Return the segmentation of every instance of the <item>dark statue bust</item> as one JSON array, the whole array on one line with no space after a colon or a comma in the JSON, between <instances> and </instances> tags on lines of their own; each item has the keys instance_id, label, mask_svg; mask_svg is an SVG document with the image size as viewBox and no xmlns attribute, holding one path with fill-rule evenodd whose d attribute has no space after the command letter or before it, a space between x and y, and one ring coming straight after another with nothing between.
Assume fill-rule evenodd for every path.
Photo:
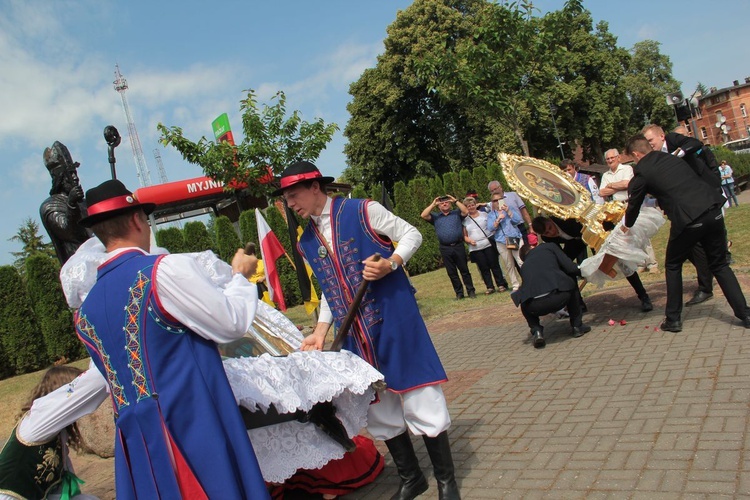
<instances>
[{"instance_id":1,"label":"dark statue bust","mask_svg":"<svg viewBox=\"0 0 750 500\"><path fill-rule=\"evenodd\" d=\"M90 237L90 233L78 223L86 214L86 208L83 202L84 193L79 181L77 170L79 163L73 161L67 147L57 140L51 147L45 149L43 155L44 163L52 178L51 196L42 203L40 209L40 214L43 225L49 235L61 264L65 263L75 252L80 245Z\"/></svg>"}]
</instances>

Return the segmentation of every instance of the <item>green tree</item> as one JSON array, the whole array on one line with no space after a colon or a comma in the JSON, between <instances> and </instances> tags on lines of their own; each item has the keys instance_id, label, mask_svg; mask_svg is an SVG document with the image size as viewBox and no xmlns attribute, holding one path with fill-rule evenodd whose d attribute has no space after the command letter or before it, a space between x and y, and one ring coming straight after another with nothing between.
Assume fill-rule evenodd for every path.
<instances>
[{"instance_id":1,"label":"green tree","mask_svg":"<svg viewBox=\"0 0 750 500\"><path fill-rule=\"evenodd\" d=\"M388 28L388 36L385 41L385 53L379 56L376 67L365 70L359 80L351 85L350 92L353 98L347 107L351 115L343 134L349 139L344 149L349 166L344 173L344 180L356 185L363 184L366 190L382 182L389 191L398 180L406 182L417 176L429 177L471 166L474 162L474 137L482 137L464 106L448 99L441 99L431 84L418 75L416 68L425 57L453 50L459 39L471 36L474 12L482 2L478 0L417 0L398 14L396 20Z\"/></svg>"},{"instance_id":2,"label":"green tree","mask_svg":"<svg viewBox=\"0 0 750 500\"><path fill-rule=\"evenodd\" d=\"M430 183L424 178L420 177L412 180L406 185L400 182L394 185L394 193L396 206L395 211L397 215L416 227L422 235L423 240L421 246L408 263L408 270L413 276L434 270L439 266L440 260L437 238L433 226L420 217L421 212L435 199L430 190Z\"/></svg>"},{"instance_id":3,"label":"green tree","mask_svg":"<svg viewBox=\"0 0 750 500\"><path fill-rule=\"evenodd\" d=\"M259 248L259 244L256 217L254 209L244 211L241 213L239 221L240 227L240 232L242 236L242 241L243 245L249 242L255 243L257 248Z\"/></svg>"},{"instance_id":4,"label":"green tree","mask_svg":"<svg viewBox=\"0 0 750 500\"><path fill-rule=\"evenodd\" d=\"M286 99L284 92L278 91L273 99L275 104L258 106L254 90L245 90L246 98L240 101L244 137L240 143L234 146L224 143L217 144L203 137L194 142L184 137L182 129L176 126L167 127L160 123L157 127L161 134L162 143L166 146L171 144L188 162L199 165L207 176L220 181L229 186L236 182L247 183L252 194L261 195L268 191L268 186L257 181L268 175L269 169L275 175L295 161L304 160L315 161L339 127L335 124L327 124L319 118L312 122L302 120L300 113L296 110L287 118Z\"/></svg>"},{"instance_id":5,"label":"green tree","mask_svg":"<svg viewBox=\"0 0 750 500\"><path fill-rule=\"evenodd\" d=\"M55 257L55 252L51 243L45 243L43 235L39 235L40 225L30 217L25 219L15 235L8 239L11 241L22 243L22 250L19 252L10 252L16 259L13 264L21 273L25 272L25 260L33 255L40 254Z\"/></svg>"},{"instance_id":6,"label":"green tree","mask_svg":"<svg viewBox=\"0 0 750 500\"><path fill-rule=\"evenodd\" d=\"M370 197L367 191L362 184L359 184L354 186L351 193L353 198L361 199Z\"/></svg>"},{"instance_id":7,"label":"green tree","mask_svg":"<svg viewBox=\"0 0 750 500\"><path fill-rule=\"evenodd\" d=\"M665 98L666 94L678 91L681 83L674 79L672 75L672 65L668 56L660 53L659 42L651 40L645 40L635 44L631 51L631 56L623 84L630 98L632 108L630 134L635 133L648 123L656 123L662 125L666 130L670 130L676 126L675 114L672 106L668 105Z\"/></svg>"},{"instance_id":8,"label":"green tree","mask_svg":"<svg viewBox=\"0 0 750 500\"><path fill-rule=\"evenodd\" d=\"M162 229L157 229L155 237L156 237L157 245L166 249L171 253L181 253L186 251L186 246L182 231L176 227L170 227Z\"/></svg>"},{"instance_id":9,"label":"green tree","mask_svg":"<svg viewBox=\"0 0 750 500\"><path fill-rule=\"evenodd\" d=\"M12 374L20 374L37 370L47 364L48 360L43 337L40 331L27 291L20 274L14 266L0 266L0 316L3 320L0 324L0 342L6 357L5 363Z\"/></svg>"},{"instance_id":10,"label":"green tree","mask_svg":"<svg viewBox=\"0 0 750 500\"><path fill-rule=\"evenodd\" d=\"M200 252L214 249L214 243L205 224L200 221L193 221L185 223L182 231L186 252Z\"/></svg>"},{"instance_id":11,"label":"green tree","mask_svg":"<svg viewBox=\"0 0 750 500\"><path fill-rule=\"evenodd\" d=\"M72 315L64 297L59 277L60 267L57 259L41 254L36 254L26 259L26 279L27 289L32 306L43 337L48 358L53 362L62 360L71 361L84 358L86 350L76 335Z\"/></svg>"},{"instance_id":12,"label":"green tree","mask_svg":"<svg viewBox=\"0 0 750 500\"><path fill-rule=\"evenodd\" d=\"M245 247L240 241L236 229L227 216L220 216L216 218L215 225L216 233L215 237L217 249L217 255L226 262L230 264L238 248Z\"/></svg>"}]
</instances>

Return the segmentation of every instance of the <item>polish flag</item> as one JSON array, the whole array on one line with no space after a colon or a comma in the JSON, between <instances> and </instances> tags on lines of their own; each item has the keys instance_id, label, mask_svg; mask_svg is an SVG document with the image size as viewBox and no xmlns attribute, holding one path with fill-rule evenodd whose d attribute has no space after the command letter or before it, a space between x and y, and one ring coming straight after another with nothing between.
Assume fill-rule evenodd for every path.
<instances>
[{"instance_id":1,"label":"polish flag","mask_svg":"<svg viewBox=\"0 0 750 500\"><path fill-rule=\"evenodd\" d=\"M280 279L276 266L276 260L285 254L285 251L279 240L271 230L259 209L255 208L258 236L261 249L261 256L263 260L266 282L268 285L269 293L271 300L277 304L281 311L286 311L286 307L281 286Z\"/></svg>"}]
</instances>

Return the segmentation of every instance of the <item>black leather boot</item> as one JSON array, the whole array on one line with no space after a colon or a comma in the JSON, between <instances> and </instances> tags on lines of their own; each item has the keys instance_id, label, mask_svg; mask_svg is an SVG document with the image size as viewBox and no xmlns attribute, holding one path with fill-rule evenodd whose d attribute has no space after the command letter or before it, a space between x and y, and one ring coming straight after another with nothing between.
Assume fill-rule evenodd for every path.
<instances>
[{"instance_id":1,"label":"black leather boot","mask_svg":"<svg viewBox=\"0 0 750 500\"><path fill-rule=\"evenodd\" d=\"M532 343L534 347L538 349L545 347L546 343L545 339L543 335L543 329L540 325L539 327L534 327L530 329L530 333L532 338Z\"/></svg>"},{"instance_id":2,"label":"black leather boot","mask_svg":"<svg viewBox=\"0 0 750 500\"><path fill-rule=\"evenodd\" d=\"M434 438L423 436L424 441L433 466L434 474L437 481L440 500L460 500L460 495L455 476L448 435L447 431L444 431Z\"/></svg>"},{"instance_id":3,"label":"black leather boot","mask_svg":"<svg viewBox=\"0 0 750 500\"><path fill-rule=\"evenodd\" d=\"M419 466L418 459L415 453L408 431L396 437L385 441L391 455L397 468L401 481L398 491L391 498L391 500L412 500L428 489L428 484L424 475Z\"/></svg>"}]
</instances>

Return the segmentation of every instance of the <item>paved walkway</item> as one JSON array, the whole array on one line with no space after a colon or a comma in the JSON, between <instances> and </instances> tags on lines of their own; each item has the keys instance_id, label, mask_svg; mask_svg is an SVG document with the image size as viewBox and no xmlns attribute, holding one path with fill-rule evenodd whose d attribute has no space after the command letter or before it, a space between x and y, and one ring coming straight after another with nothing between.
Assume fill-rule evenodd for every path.
<instances>
[{"instance_id":1,"label":"paved walkway","mask_svg":"<svg viewBox=\"0 0 750 500\"><path fill-rule=\"evenodd\" d=\"M451 380L446 386L453 422L450 432L460 487L464 499L501 498L709 498L750 496L750 348L745 344L750 332L740 327L720 293L704 304L684 310L684 330L679 334L657 331L666 299L663 285L648 287L656 309L649 314L640 313L638 301L629 287L600 293L586 299L590 313L583 317L594 329L579 340L570 337L568 321L546 318L547 347L536 351L528 342L528 331L519 312L507 306L468 318L450 318L432 325L434 340ZM390 457L385 471L377 482L346 498L369 499L389 498L399 482ZM422 465L429 471L429 460L421 440L414 440ZM438 498L433 478L430 489L422 498ZM742 278L743 288L750 291L750 280Z\"/></svg>"},{"instance_id":2,"label":"paved walkway","mask_svg":"<svg viewBox=\"0 0 750 500\"><path fill-rule=\"evenodd\" d=\"M586 298L590 313L583 317L593 330L580 339L570 338L568 321L545 318L547 347L536 351L528 342L528 331L518 310L508 305L438 320L429 326L450 380L445 386L453 422L450 434L463 499L504 498L750 498L750 347L750 333L739 326L717 287L713 300L684 310L684 330L679 334L657 331L665 301L665 288L660 284L648 287L656 310L645 315L639 311L639 303L629 287L606 290ZM112 499L112 460L74 456L80 476L87 481L83 491ZM389 456L385 471L376 482L345 498L360 499L390 498L399 481ZM415 438L417 452L432 487L421 498L438 498L424 444ZM750 291L750 278L742 277L743 290ZM686 287L686 299L693 291Z\"/></svg>"}]
</instances>

